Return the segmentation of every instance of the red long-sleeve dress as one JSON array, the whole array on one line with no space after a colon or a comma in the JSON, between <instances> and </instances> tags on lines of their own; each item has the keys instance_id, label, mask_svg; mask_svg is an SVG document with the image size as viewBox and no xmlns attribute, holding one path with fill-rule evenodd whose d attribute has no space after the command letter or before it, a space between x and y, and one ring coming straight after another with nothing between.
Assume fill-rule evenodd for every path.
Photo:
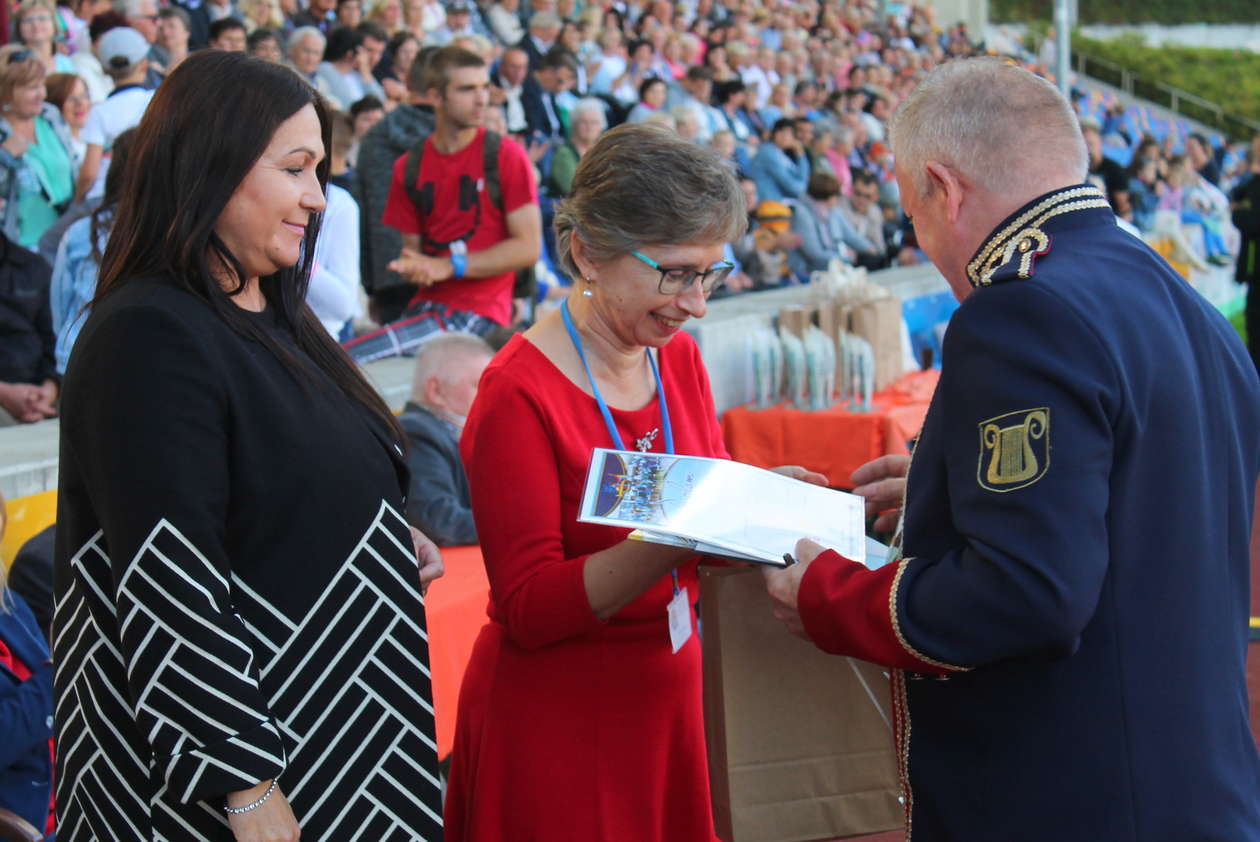
<instances>
[{"instance_id":1,"label":"red long-sleeve dress","mask_svg":"<svg viewBox=\"0 0 1260 842\"><path fill-rule=\"evenodd\" d=\"M614 446L596 403L525 338L516 337L503 349L484 375L461 442L490 585L489 623L477 640L461 690L445 813L447 842L714 842L703 725L700 643L694 634L677 654L672 654L666 614L673 587L668 575L604 623L589 606L582 577L585 557L624 540L629 530L577 522L576 517L592 448ZM659 363L678 454L726 457L707 376L694 340L681 333L660 351ZM662 427L656 397L639 411L611 410L627 447ZM695 560L678 569L693 606L699 594ZM662 453L664 434L658 431L650 449Z\"/></svg>"}]
</instances>

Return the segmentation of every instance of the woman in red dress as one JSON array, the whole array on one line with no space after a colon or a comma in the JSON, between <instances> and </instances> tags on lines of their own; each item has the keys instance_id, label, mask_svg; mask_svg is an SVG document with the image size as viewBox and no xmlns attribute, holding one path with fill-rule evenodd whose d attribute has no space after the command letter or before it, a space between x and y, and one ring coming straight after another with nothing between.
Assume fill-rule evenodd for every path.
<instances>
[{"instance_id":1,"label":"woman in red dress","mask_svg":"<svg viewBox=\"0 0 1260 842\"><path fill-rule=\"evenodd\" d=\"M506 346L484 374L461 442L491 590L490 621L476 643L461 690L445 817L447 842L707 842L714 841L702 714L700 645L694 632L674 653L666 610L672 599L686 600L691 618L699 592L695 558L682 550L627 540L627 530L576 521L592 448L605 447L726 457L705 370L694 341L680 329L687 320L705 315L707 294L730 272L723 246L743 233L745 214L740 187L715 154L656 126L632 123L607 132L584 156L555 222L561 259L576 283L565 310L550 315Z\"/></svg>"}]
</instances>

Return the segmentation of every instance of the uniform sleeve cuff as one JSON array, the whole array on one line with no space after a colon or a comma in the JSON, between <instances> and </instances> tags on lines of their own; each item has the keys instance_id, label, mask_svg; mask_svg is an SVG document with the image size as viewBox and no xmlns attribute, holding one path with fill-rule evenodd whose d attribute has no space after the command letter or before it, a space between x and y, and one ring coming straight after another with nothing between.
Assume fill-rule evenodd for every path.
<instances>
[{"instance_id":1,"label":"uniform sleeve cuff","mask_svg":"<svg viewBox=\"0 0 1260 842\"><path fill-rule=\"evenodd\" d=\"M944 674L962 669L924 657L904 639L896 613L897 590L906 560L890 563L874 571L831 550L826 550L813 561L802 579L798 596L798 608L806 632L817 646L827 652L852 656L881 665L930 674Z\"/></svg>"}]
</instances>

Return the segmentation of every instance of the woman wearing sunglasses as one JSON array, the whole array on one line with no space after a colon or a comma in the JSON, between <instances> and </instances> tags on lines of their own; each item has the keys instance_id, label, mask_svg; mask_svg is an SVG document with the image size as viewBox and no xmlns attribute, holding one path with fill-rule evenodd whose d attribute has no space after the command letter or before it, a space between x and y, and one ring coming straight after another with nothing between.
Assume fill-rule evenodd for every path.
<instances>
[{"instance_id":1,"label":"woman wearing sunglasses","mask_svg":"<svg viewBox=\"0 0 1260 842\"><path fill-rule=\"evenodd\" d=\"M46 101L45 68L39 56L25 46L9 45L0 49L0 208L0 228L8 238L29 249L35 248L41 235L60 217L72 199L76 169L73 160L73 140L58 107Z\"/></svg>"},{"instance_id":2,"label":"woman wearing sunglasses","mask_svg":"<svg viewBox=\"0 0 1260 842\"><path fill-rule=\"evenodd\" d=\"M703 729L700 648L696 634L671 636L666 607L679 600L689 621L699 594L696 557L684 550L628 540L628 530L582 523L575 519L593 447L726 457L705 370L694 341L681 330L688 320L705 316L707 298L730 272L723 245L743 233L746 216L742 192L728 167L711 151L658 126L631 123L605 133L580 160L569 196L555 214L561 263L576 282L565 306L510 342L485 372L461 442L491 591L488 623L477 641L461 690L446 809L447 842L517 839L700 842L714 840Z\"/></svg>"}]
</instances>

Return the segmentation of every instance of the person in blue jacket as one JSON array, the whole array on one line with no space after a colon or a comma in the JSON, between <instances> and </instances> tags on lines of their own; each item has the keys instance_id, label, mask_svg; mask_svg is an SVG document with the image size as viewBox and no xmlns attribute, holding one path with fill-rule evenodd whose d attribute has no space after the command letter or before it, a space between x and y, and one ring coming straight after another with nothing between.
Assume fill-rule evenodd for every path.
<instances>
[{"instance_id":1,"label":"person in blue jacket","mask_svg":"<svg viewBox=\"0 0 1260 842\"><path fill-rule=\"evenodd\" d=\"M1260 457L1260 378L1230 324L1140 240L1120 230L1101 190L1086 183L1086 153L1072 108L1048 82L995 58L950 61L925 77L894 117L892 135L900 191L920 244L962 301L945 334L941 377L910 465L892 459L860 470L854 478L873 513L905 501L896 552L874 571L806 540L797 545L800 564L767 575L775 614L823 649L892 667L892 703L907 825L914 842L1247 842L1260 841L1260 757L1249 727L1246 682L1250 533Z\"/></svg>"},{"instance_id":2,"label":"person in blue jacket","mask_svg":"<svg viewBox=\"0 0 1260 842\"><path fill-rule=\"evenodd\" d=\"M810 174L808 160L796 135L794 120L785 118L777 121L772 128L770 142L761 143L750 164L749 173L756 183L759 197L763 200L797 199L805 193Z\"/></svg>"},{"instance_id":3,"label":"person in blue jacket","mask_svg":"<svg viewBox=\"0 0 1260 842\"><path fill-rule=\"evenodd\" d=\"M794 275L807 280L813 272L827 270L831 260L837 257L850 264L856 264L858 255L877 256L876 246L857 231L836 206L841 192L838 179L830 172L817 172L810 175L806 196L795 204L792 220L792 230L801 236L801 244L788 253L789 264Z\"/></svg>"},{"instance_id":4,"label":"person in blue jacket","mask_svg":"<svg viewBox=\"0 0 1260 842\"><path fill-rule=\"evenodd\" d=\"M33 614L22 598L6 587L3 570L0 566L0 808L12 811L40 831L45 831L49 825L52 772L50 744L53 728L53 669L48 645Z\"/></svg>"}]
</instances>

